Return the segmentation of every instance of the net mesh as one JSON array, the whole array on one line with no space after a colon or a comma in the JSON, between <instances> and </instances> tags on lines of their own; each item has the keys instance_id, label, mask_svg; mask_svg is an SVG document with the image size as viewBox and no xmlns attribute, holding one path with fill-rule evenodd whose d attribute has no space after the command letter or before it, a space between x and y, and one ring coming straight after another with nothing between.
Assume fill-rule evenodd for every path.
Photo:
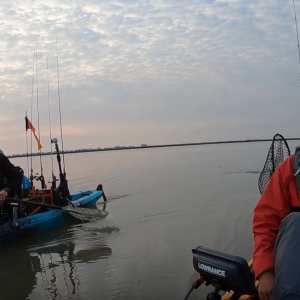
<instances>
[{"instance_id":1,"label":"net mesh","mask_svg":"<svg viewBox=\"0 0 300 300\"><path fill-rule=\"evenodd\" d=\"M289 155L290 157L290 150L288 145L286 141L283 136L277 133L273 138L271 145L269 149L267 157L263 168L260 174L258 182L258 187L261 194L262 194L266 187L272 175L281 162L283 162Z\"/></svg>"},{"instance_id":2,"label":"net mesh","mask_svg":"<svg viewBox=\"0 0 300 300\"><path fill-rule=\"evenodd\" d=\"M77 207L67 206L63 208L65 210L74 217L82 221L90 221L99 220L107 216L108 214L108 212L104 210L99 210L96 208L91 209L89 208Z\"/></svg>"}]
</instances>

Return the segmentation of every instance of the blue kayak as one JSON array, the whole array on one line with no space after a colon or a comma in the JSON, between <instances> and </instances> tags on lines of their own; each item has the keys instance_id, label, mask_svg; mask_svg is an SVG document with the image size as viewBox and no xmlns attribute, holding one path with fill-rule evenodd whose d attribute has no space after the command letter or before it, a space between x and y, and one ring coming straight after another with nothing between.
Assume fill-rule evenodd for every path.
<instances>
[{"instance_id":1,"label":"blue kayak","mask_svg":"<svg viewBox=\"0 0 300 300\"><path fill-rule=\"evenodd\" d=\"M72 217L69 213L64 210L61 210L49 208L42 212L38 212L28 216L22 217L17 220L18 224L18 228L14 228L14 227L11 221L5 223L0 226L0 235L1 239L4 235L10 235L21 231L25 231L25 229L46 229L65 221L67 218ZM70 201L74 207L95 207L96 203L104 194L102 190L88 190L84 191L81 191L71 194L71 199Z\"/></svg>"},{"instance_id":2,"label":"blue kayak","mask_svg":"<svg viewBox=\"0 0 300 300\"><path fill-rule=\"evenodd\" d=\"M38 231L42 231L50 229L59 225L69 219L79 219L81 222L87 220L87 216L90 216L89 220L94 219L98 215L103 216L107 215L107 212L97 210L96 203L102 196L105 206L107 199L100 183L95 190L85 190L70 194L66 177L66 173L62 171L60 155L57 143L57 138L50 141L55 144L59 169L59 181L52 173L52 184L49 189L45 184L44 176L35 177L30 174L30 179L25 175L23 169L17 167L23 175L23 180L21 189L21 193L16 194L18 197L6 199L0 208L0 244L10 238L20 234L27 233L33 234ZM41 189L37 189L33 183L34 178L41 182ZM58 180L60 185L55 184Z\"/></svg>"}]
</instances>

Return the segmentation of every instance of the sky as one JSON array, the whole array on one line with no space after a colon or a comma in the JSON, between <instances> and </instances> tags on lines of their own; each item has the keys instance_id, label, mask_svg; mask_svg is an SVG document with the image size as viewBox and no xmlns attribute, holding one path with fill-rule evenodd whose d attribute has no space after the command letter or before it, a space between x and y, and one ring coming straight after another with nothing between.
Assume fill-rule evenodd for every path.
<instances>
[{"instance_id":1,"label":"sky","mask_svg":"<svg viewBox=\"0 0 300 300\"><path fill-rule=\"evenodd\" d=\"M43 151L48 152L50 148L50 136L60 138L60 116L61 116L64 150L104 147L183 143L239 139L272 138L277 132L286 137L300 137L300 112L296 109L300 103L299 59L293 2L278 0L255 1L251 0L128 0L124 1L84 0L53 0L43 1L21 0L0 0L0 94L1 107L0 122L0 148L7 154L26 153L28 144L30 149L30 129L26 134L24 117L26 112L40 138ZM300 19L300 0L295 0L296 12ZM37 152L37 144L33 142L33 152Z\"/></svg>"}]
</instances>

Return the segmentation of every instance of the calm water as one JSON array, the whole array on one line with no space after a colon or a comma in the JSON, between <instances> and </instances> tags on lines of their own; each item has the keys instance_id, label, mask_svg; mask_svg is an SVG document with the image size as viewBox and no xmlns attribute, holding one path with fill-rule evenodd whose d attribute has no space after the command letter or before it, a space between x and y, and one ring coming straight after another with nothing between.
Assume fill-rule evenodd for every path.
<instances>
[{"instance_id":1,"label":"calm water","mask_svg":"<svg viewBox=\"0 0 300 300\"><path fill-rule=\"evenodd\" d=\"M183 299L191 284L197 278L193 268L191 247L201 245L243 256L247 259L251 258L253 247L251 225L253 208L259 197L257 185L258 177L266 158L270 143L256 143L181 147L103 152L80 154L70 154L65 156L67 173L71 192L83 189L96 188L98 183L102 183L109 202L106 208L109 213L105 219L90 223L70 222L51 231L34 236L22 238L15 243L0 249L1 260L0 277L1 283L0 300L36 299L83 299L87 300L112 299L125 300L144 299L170 299L179 300ZM51 158L42 156L45 177L51 178ZM212 288L200 287L189 299L205 299L204 294ZM10 159L17 165L27 168L26 158ZM39 172L39 158L33 158L35 171ZM297 143L289 142L292 152ZM57 175L57 164L54 169Z\"/></svg>"}]
</instances>

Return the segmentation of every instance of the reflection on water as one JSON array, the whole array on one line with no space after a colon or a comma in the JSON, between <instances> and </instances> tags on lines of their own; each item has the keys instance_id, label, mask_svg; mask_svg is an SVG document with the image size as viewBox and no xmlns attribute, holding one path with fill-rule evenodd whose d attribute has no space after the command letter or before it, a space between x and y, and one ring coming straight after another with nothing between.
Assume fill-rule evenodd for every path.
<instances>
[{"instance_id":1,"label":"reflection on water","mask_svg":"<svg viewBox=\"0 0 300 300\"><path fill-rule=\"evenodd\" d=\"M95 262L100 259L108 258L112 252L111 248L104 244L95 245L94 248L76 251L74 243L71 242L67 244L61 244L55 247L51 246L39 247L39 249L33 250L29 250L31 257L39 259L39 264L35 270L38 285L43 289L48 299L74 299L74 295L80 296L80 289L82 273L82 268L79 264ZM40 300L42 295L37 295ZM82 281L85 281L84 276Z\"/></svg>"},{"instance_id":2,"label":"reflection on water","mask_svg":"<svg viewBox=\"0 0 300 300\"><path fill-rule=\"evenodd\" d=\"M85 297L81 295L81 281L83 281L83 293L85 289L84 283L88 275L83 266L89 263L95 263L101 259L107 259L112 253L112 249L106 244L106 237L113 232L119 231L118 227L102 220L89 225L81 223L77 220L73 219L65 225L50 232L44 232L32 237L24 237L12 244L0 249L1 264L0 275L1 284L0 295L0 300L35 299L81 299Z\"/></svg>"},{"instance_id":3,"label":"reflection on water","mask_svg":"<svg viewBox=\"0 0 300 300\"><path fill-rule=\"evenodd\" d=\"M11 299L18 300L28 299L28 297L32 291L37 282L33 268L38 264L38 259L34 258L31 259L29 255L25 249L14 249L8 248L6 249L1 249L0 254L1 259L0 278L1 285L0 288L0 299L7 300Z\"/></svg>"}]
</instances>

